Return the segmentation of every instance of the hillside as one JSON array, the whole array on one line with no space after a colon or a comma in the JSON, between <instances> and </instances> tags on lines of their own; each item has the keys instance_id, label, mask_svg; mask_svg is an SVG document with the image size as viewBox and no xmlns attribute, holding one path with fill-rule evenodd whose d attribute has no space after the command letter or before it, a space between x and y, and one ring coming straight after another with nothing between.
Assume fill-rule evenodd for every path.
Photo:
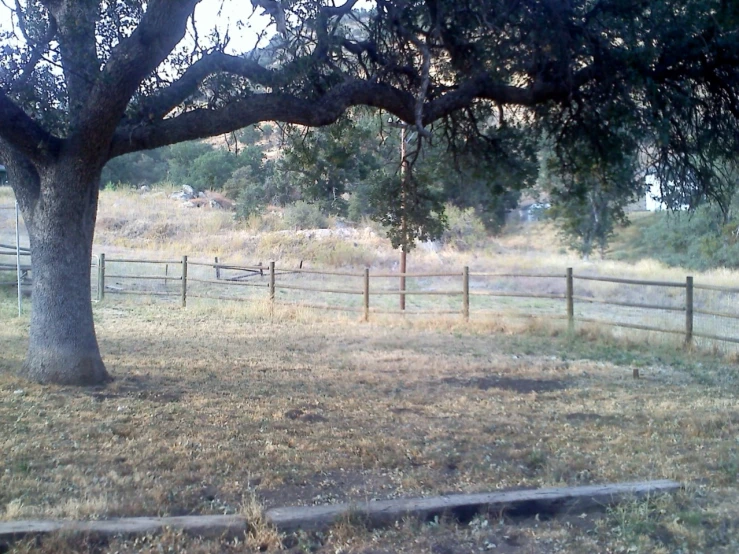
<instances>
[{"instance_id":1,"label":"hillside","mask_svg":"<svg viewBox=\"0 0 739 554\"><path fill-rule=\"evenodd\" d=\"M646 259L654 259L669 266L701 271L722 268L739 268L739 223L732 216L725 223L716 211L703 206L694 212L657 212L632 214L631 225L619 230L607 254L610 259L628 262L635 262Z\"/></svg>"},{"instance_id":2,"label":"hillside","mask_svg":"<svg viewBox=\"0 0 739 554\"><path fill-rule=\"evenodd\" d=\"M288 263L303 261L315 266L395 268L399 253L393 250L381 227L369 221L352 226L334 218L324 218L321 226L329 230L302 229L297 232L291 209L271 209L246 221L237 221L232 212L207 208L186 208L181 201L169 198L175 188L159 187L147 193L126 189L101 191L94 250L108 254L127 253L143 257L166 257L186 255L209 260L215 257L234 263L255 263L272 259ZM409 256L409 271L418 271L435 267L468 265L476 271L534 270L561 270L566 267L604 274L661 279L683 279L687 269L669 263L678 260L679 251L667 249L668 242L653 239L655 229L663 229L668 216L664 214L634 214L632 225L619 230L605 260L584 260L562 247L552 222L539 222L507 227L500 236L488 237L482 228L470 222L471 215L455 210L449 220L454 229L446 234L444 243L420 244ZM733 285L736 281L735 271L723 268L709 269L704 262L700 271L689 265L692 274L701 276L703 281L721 285ZM0 242L14 242L14 210L0 210ZM0 206L13 207L13 194L7 186L0 189Z\"/></svg>"}]
</instances>

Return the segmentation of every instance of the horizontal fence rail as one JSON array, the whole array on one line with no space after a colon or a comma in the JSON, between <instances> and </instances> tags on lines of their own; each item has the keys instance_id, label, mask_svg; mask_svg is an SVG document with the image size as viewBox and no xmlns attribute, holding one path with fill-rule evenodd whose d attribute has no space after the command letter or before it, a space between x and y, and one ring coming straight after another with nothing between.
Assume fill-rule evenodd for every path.
<instances>
[{"instance_id":1,"label":"horizontal fence rail","mask_svg":"<svg viewBox=\"0 0 739 554\"><path fill-rule=\"evenodd\" d=\"M468 322L471 313L499 318L535 318L566 321L570 331L574 330L576 323L591 324L683 336L685 344L692 344L696 338L739 345L739 331L735 337L721 321L739 321L739 314L731 311L739 299L739 288L694 283L692 277L686 277L685 282L635 279L592 275L576 275L570 267L564 273L504 272L472 272L466 266L460 271L409 273L338 271L299 267L277 266L274 262L245 265L219 262L191 261L185 256L178 260L107 258L101 253L92 265L97 300L102 301L106 294L139 295L176 299L185 307L189 298L244 302L268 301L270 306L280 305L360 314L366 322L373 315L456 315ZM388 281L404 282L411 281L403 288L390 288ZM407 309L396 299L407 297L411 303ZM127 270L134 263L141 271ZM511 309L501 312L503 306Z\"/></svg>"},{"instance_id":2,"label":"horizontal fence rail","mask_svg":"<svg viewBox=\"0 0 739 554\"><path fill-rule=\"evenodd\" d=\"M648 286L670 287L679 288L685 288L685 283L661 281L638 280L610 277L595 276L577 275L573 275L573 278L580 280L584 280L604 282L635 285Z\"/></svg>"}]
</instances>

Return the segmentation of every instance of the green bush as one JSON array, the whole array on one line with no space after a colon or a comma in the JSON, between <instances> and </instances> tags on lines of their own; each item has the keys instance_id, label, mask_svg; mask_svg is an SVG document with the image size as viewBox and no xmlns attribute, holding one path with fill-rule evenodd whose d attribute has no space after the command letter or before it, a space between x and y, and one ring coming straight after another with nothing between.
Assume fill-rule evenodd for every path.
<instances>
[{"instance_id":1,"label":"green bush","mask_svg":"<svg viewBox=\"0 0 739 554\"><path fill-rule=\"evenodd\" d=\"M252 215L260 212L268 204L267 195L263 182L255 177L253 169L249 165L236 170L226 182L224 186L224 191L226 195L236 199L236 218L242 220L246 220Z\"/></svg>"},{"instance_id":2,"label":"green bush","mask_svg":"<svg viewBox=\"0 0 739 554\"><path fill-rule=\"evenodd\" d=\"M671 266L676 266L699 270L706 270L719 267L739 268L739 220L734 218L724 221L717 209L709 206L701 206L694 213L682 212L675 213L659 212L635 225L637 231L629 241L614 252L612 258L623 260L635 260L643 258L653 258Z\"/></svg>"},{"instance_id":3,"label":"green bush","mask_svg":"<svg viewBox=\"0 0 739 554\"><path fill-rule=\"evenodd\" d=\"M488 238L488 233L484 224L473 208L461 209L447 203L445 207L446 222L447 220L446 228L441 237L443 244L451 246L460 251L466 251L485 244Z\"/></svg>"},{"instance_id":4,"label":"green bush","mask_svg":"<svg viewBox=\"0 0 739 554\"><path fill-rule=\"evenodd\" d=\"M310 204L304 201L299 201L287 206L284 211L284 220L286 228L297 229L309 229L326 228L328 224L328 219L321 211L318 205L314 204Z\"/></svg>"}]
</instances>

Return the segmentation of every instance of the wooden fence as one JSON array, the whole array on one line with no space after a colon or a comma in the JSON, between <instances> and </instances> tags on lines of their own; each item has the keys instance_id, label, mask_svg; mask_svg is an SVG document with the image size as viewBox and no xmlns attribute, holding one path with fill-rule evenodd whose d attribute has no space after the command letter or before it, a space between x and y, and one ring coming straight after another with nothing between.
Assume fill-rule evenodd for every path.
<instances>
[{"instance_id":1,"label":"wooden fence","mask_svg":"<svg viewBox=\"0 0 739 554\"><path fill-rule=\"evenodd\" d=\"M739 313L733 313L727 309L717 309L706 303L695 305L695 291L710 291L721 294L720 306L736 305L737 296L733 302L722 298L739 294L739 289L696 284L690 275L682 282L640 280L590 275L576 275L570 267L564 273L493 273L471 272L467 266L458 272L404 273L371 272L368 268L361 272L324 271L304 268L282 268L271 262L266 266L259 265L247 266L226 264L190 261L186 255L179 260L108 259L100 253L95 267L97 300L102 301L107 294L125 294L176 297L184 308L190 297L220 300L268 300L272 303L295 305L310 308L356 312L367 322L372 314L442 315L455 313L468 322L471 313L470 298L531 299L556 303L543 314L545 318L566 320L570 331L579 322L682 335L688 345L698 338L739 344L739 336L729 336L721 323L707 331L695 329L694 323L697 316L710 316L713 321L739 321ZM677 302L649 302L599 297L594 294L585 294L588 283L624 285L671 290L679 295ZM456 304L443 309L395 310L373 304L387 296L448 297ZM504 279L550 280L563 288L562 292L532 292L528 290L496 290L478 286L471 289L471 281L500 283ZM639 311L635 321L613 321L588 313L576 314L575 306L583 307L590 305L602 305ZM432 279L448 282L446 289L428 288L416 290L371 286L375 280L401 279ZM164 274L131 274L124 271L113 273L107 271L111 264L152 264L164 267ZM304 297L315 294L348 296L362 300L359 306L335 305L306 302ZM684 316L684 323L678 328L668 328L651 323L652 318L644 315L654 312ZM135 290L110 284L110 281L124 281L163 282L163 290L143 289ZM215 288L225 286L251 291L249 295L229 296L214 292ZM329 286L311 286L308 276L328 277L339 283ZM280 291L295 291L303 296L300 302L291 302L277 298ZM203 291L196 291L194 286L210 287ZM354 286L346 285L351 279L359 282ZM475 313L491 313L475 307ZM519 314L533 318L536 314ZM226 272L239 272L227 277ZM289 283L284 276L293 276ZM664 300L659 294L652 294L659 299Z\"/></svg>"},{"instance_id":2,"label":"wooden fence","mask_svg":"<svg viewBox=\"0 0 739 554\"><path fill-rule=\"evenodd\" d=\"M30 271L31 267L29 263L22 263L19 265L16 258L19 256L25 260L30 256L30 249L25 247L19 247L17 252L15 245L0 244L0 272L6 272L15 274L20 270L20 278L25 282ZM17 287L17 279L2 278L0 281L0 286L13 287Z\"/></svg>"}]
</instances>

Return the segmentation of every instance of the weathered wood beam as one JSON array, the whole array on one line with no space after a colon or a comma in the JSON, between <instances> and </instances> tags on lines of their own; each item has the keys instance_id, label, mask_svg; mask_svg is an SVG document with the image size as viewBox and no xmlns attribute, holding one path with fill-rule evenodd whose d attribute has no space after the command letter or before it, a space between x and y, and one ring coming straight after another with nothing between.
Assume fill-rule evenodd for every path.
<instances>
[{"instance_id":1,"label":"weathered wood beam","mask_svg":"<svg viewBox=\"0 0 739 554\"><path fill-rule=\"evenodd\" d=\"M643 498L650 495L672 493L680 489L681 484L668 480L575 487L567 487L473 494L460 494L431 497L315 506L302 506L270 509L265 512L266 520L282 532L325 529L345 517L356 518L371 527L383 526L408 516L429 521L437 516L450 515L467 522L478 513L502 513L512 517L574 513L599 510L628 498ZM108 536L158 533L165 528L181 530L192 535L207 537L233 536L245 533L248 528L246 518L238 515L207 515L203 516L121 518L95 521L33 520L0 522L0 541L16 540L31 535L41 535L58 532Z\"/></svg>"},{"instance_id":2,"label":"weathered wood beam","mask_svg":"<svg viewBox=\"0 0 739 554\"><path fill-rule=\"evenodd\" d=\"M0 523L0 540L15 540L28 536L43 535L57 532L66 534L75 533L99 536L134 535L142 535L158 533L167 528L181 530L191 535L207 537L242 534L247 530L247 523L244 517L236 515L207 515L203 516L155 517L138 517L88 521L58 520L35 520L9 521Z\"/></svg>"},{"instance_id":3,"label":"weathered wood beam","mask_svg":"<svg viewBox=\"0 0 739 554\"><path fill-rule=\"evenodd\" d=\"M514 516L556 515L563 513L579 513L612 505L626 498L639 498L649 495L676 492L681 485L671 480L653 481L590 486L553 488L473 494L457 494L424 498L398 499L361 503L350 503L319 506L276 508L266 511L266 519L282 531L318 529L327 527L343 517L357 518L371 527L386 525L409 516L429 521L437 516L451 515L464 521L469 520L477 513L494 512Z\"/></svg>"}]
</instances>

